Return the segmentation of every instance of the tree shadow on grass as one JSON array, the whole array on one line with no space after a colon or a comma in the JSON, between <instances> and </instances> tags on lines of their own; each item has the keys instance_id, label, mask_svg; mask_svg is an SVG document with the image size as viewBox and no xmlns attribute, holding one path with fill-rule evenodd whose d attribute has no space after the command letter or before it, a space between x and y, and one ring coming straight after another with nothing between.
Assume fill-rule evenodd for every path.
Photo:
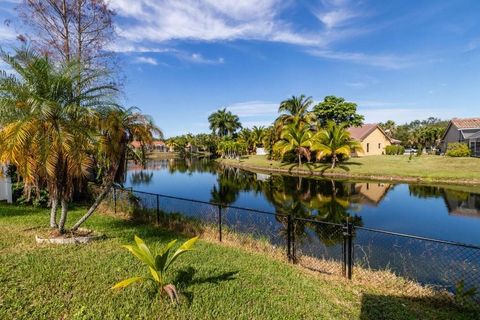
<instances>
[{"instance_id":1,"label":"tree shadow on grass","mask_svg":"<svg viewBox=\"0 0 480 320\"><path fill-rule=\"evenodd\" d=\"M217 284L221 282L235 280L238 273L238 271L232 271L226 272L219 274L206 277L195 277L197 270L191 266L187 268L179 271L173 282L179 290L180 294L184 296L187 300L189 304L191 304L194 296L192 292L187 289L196 284L202 284L206 283L213 284Z\"/></svg>"},{"instance_id":2,"label":"tree shadow on grass","mask_svg":"<svg viewBox=\"0 0 480 320\"><path fill-rule=\"evenodd\" d=\"M362 295L360 320L368 320L373 319L378 320L387 319L391 320L400 319L475 319L480 319L480 309L474 306L462 307L456 304L451 300L444 297L420 297L396 296L369 294Z\"/></svg>"}]
</instances>

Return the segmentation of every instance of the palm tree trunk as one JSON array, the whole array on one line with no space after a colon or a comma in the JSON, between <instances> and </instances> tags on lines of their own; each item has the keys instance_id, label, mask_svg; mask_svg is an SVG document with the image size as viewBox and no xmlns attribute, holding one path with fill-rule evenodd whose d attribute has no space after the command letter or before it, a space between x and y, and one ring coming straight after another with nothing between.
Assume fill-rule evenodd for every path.
<instances>
[{"instance_id":1,"label":"palm tree trunk","mask_svg":"<svg viewBox=\"0 0 480 320\"><path fill-rule=\"evenodd\" d=\"M332 162L331 169L334 169L336 165L336 162L337 158L336 153L333 153L332 156Z\"/></svg>"},{"instance_id":2,"label":"palm tree trunk","mask_svg":"<svg viewBox=\"0 0 480 320\"><path fill-rule=\"evenodd\" d=\"M96 199L85 215L80 218L74 225L71 229L73 231L77 230L95 211L110 191L113 185L113 180L105 186L104 189Z\"/></svg>"},{"instance_id":3,"label":"palm tree trunk","mask_svg":"<svg viewBox=\"0 0 480 320\"><path fill-rule=\"evenodd\" d=\"M50 227L53 228L57 228L58 226L56 221L56 217L58 205L58 199L54 198L52 200L51 206L50 223Z\"/></svg>"},{"instance_id":4,"label":"palm tree trunk","mask_svg":"<svg viewBox=\"0 0 480 320\"><path fill-rule=\"evenodd\" d=\"M302 164L301 161L301 156L302 155L298 154L298 158L299 168L299 170Z\"/></svg>"},{"instance_id":5,"label":"palm tree trunk","mask_svg":"<svg viewBox=\"0 0 480 320\"><path fill-rule=\"evenodd\" d=\"M67 219L68 209L68 202L65 200L67 199L62 199L61 202L61 215L58 227L59 231L63 234L65 231L65 224Z\"/></svg>"}]
</instances>

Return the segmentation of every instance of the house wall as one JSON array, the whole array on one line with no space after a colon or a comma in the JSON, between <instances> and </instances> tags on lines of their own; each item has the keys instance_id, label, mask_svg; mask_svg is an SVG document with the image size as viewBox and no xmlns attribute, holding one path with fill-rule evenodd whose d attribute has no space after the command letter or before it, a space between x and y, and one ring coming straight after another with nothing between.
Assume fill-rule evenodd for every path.
<instances>
[{"instance_id":1,"label":"house wall","mask_svg":"<svg viewBox=\"0 0 480 320\"><path fill-rule=\"evenodd\" d=\"M391 143L385 135L384 135L382 131L377 128L373 132L368 135L361 143L363 150L354 154L357 156L380 155L385 154L385 150L386 146L391 145ZM379 146L380 143L380 148Z\"/></svg>"}]
</instances>

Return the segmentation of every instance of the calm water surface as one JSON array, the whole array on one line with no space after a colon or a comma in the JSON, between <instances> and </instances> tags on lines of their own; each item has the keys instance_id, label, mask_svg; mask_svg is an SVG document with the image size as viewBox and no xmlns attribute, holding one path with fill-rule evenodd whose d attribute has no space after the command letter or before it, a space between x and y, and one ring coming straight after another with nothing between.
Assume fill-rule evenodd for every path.
<instances>
[{"instance_id":1,"label":"calm water surface","mask_svg":"<svg viewBox=\"0 0 480 320\"><path fill-rule=\"evenodd\" d=\"M257 174L238 169L224 168L207 159L174 159L151 161L145 169L130 163L125 185L136 190L188 198L275 212L288 213L293 212L300 217L316 217L326 221L342 223L349 216L357 224L362 226L472 244L480 244L480 195L467 187L456 188L375 182L300 178L278 175Z\"/></svg>"}]
</instances>

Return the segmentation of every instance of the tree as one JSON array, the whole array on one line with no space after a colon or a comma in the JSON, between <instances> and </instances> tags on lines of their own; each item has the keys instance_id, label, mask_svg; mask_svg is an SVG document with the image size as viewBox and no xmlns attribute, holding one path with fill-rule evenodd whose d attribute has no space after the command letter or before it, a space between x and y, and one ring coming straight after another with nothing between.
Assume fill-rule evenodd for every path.
<instances>
[{"instance_id":1,"label":"tree","mask_svg":"<svg viewBox=\"0 0 480 320\"><path fill-rule=\"evenodd\" d=\"M210 128L214 134L218 134L220 137L229 136L233 135L237 130L242 128L240 121L238 116L233 114L229 111L226 111L226 107L217 111L211 114L208 118L210 124Z\"/></svg>"},{"instance_id":2,"label":"tree","mask_svg":"<svg viewBox=\"0 0 480 320\"><path fill-rule=\"evenodd\" d=\"M388 137L392 138L396 135L397 129L397 127L394 121L393 120L389 120L384 123L379 123L379 125L384 131Z\"/></svg>"},{"instance_id":3,"label":"tree","mask_svg":"<svg viewBox=\"0 0 480 320\"><path fill-rule=\"evenodd\" d=\"M295 152L298 159L299 168L302 164L302 156L306 157L309 162L310 160L310 149L312 146L312 140L313 134L308 125L303 125L297 126L294 122L285 126L282 132L281 136L281 140L275 143L274 149L278 150L283 157L286 153L291 151Z\"/></svg>"},{"instance_id":4,"label":"tree","mask_svg":"<svg viewBox=\"0 0 480 320\"><path fill-rule=\"evenodd\" d=\"M109 192L115 182L123 182L124 176L127 169L127 151L133 139L148 144L152 143L155 134L161 139L164 133L155 125L150 117L140 113L137 108L110 108L102 111L99 123L99 129L100 135L97 143L95 147L99 154L98 158L102 160L100 166L104 172L101 192L85 215L78 220L72 228L72 230L76 230L92 215Z\"/></svg>"},{"instance_id":5,"label":"tree","mask_svg":"<svg viewBox=\"0 0 480 320\"><path fill-rule=\"evenodd\" d=\"M353 152L361 150L361 145L350 137L350 133L346 129L347 124L337 124L333 121L328 121L324 129L315 134L313 138L314 142L311 150L317 152L316 155L317 159L322 159L328 157L331 159L331 169L335 168L336 164L340 160L339 156L341 155L347 157Z\"/></svg>"},{"instance_id":6,"label":"tree","mask_svg":"<svg viewBox=\"0 0 480 320\"><path fill-rule=\"evenodd\" d=\"M259 146L263 146L263 144L265 133L265 127L261 126L260 127L256 126L253 126L252 129L252 138L253 150L257 150L255 149Z\"/></svg>"},{"instance_id":7,"label":"tree","mask_svg":"<svg viewBox=\"0 0 480 320\"><path fill-rule=\"evenodd\" d=\"M275 121L284 125L292 123L299 124L308 123L312 122L314 118L314 114L310 112L309 108L313 103L312 97L307 97L303 94L299 96L294 96L281 102L277 112L282 113Z\"/></svg>"},{"instance_id":8,"label":"tree","mask_svg":"<svg viewBox=\"0 0 480 320\"><path fill-rule=\"evenodd\" d=\"M33 34L19 37L23 39L32 38L33 47L43 54L47 54L52 59L58 62L64 62L77 61L90 68L102 66L111 62L111 53L105 48L113 40L115 33L112 19L115 13L108 8L108 1L102 0L23 0L17 8L24 23L30 26Z\"/></svg>"},{"instance_id":9,"label":"tree","mask_svg":"<svg viewBox=\"0 0 480 320\"><path fill-rule=\"evenodd\" d=\"M321 127L324 127L328 121L332 121L338 124L344 123L348 126L360 126L363 124L364 118L362 115L357 114L357 105L352 102L346 102L344 98L333 96L326 96L323 102L321 102L315 106L314 105L313 111L317 118Z\"/></svg>"},{"instance_id":10,"label":"tree","mask_svg":"<svg viewBox=\"0 0 480 320\"><path fill-rule=\"evenodd\" d=\"M17 167L19 175L23 178L27 190L38 189L43 183L48 187L51 207L50 227L58 227L59 232L63 233L67 217L68 205L76 184L84 179L92 166L91 154L93 150L97 110L112 105L111 97L117 89L110 86L95 86L97 73L91 72L88 77L80 77L82 65L74 62L54 63L48 58L38 55L31 51L17 50L14 57L3 52L0 57L18 74L9 76L4 72L0 72L0 161L9 161ZM56 220L57 206L61 205L61 215L58 225Z\"/></svg>"}]
</instances>

